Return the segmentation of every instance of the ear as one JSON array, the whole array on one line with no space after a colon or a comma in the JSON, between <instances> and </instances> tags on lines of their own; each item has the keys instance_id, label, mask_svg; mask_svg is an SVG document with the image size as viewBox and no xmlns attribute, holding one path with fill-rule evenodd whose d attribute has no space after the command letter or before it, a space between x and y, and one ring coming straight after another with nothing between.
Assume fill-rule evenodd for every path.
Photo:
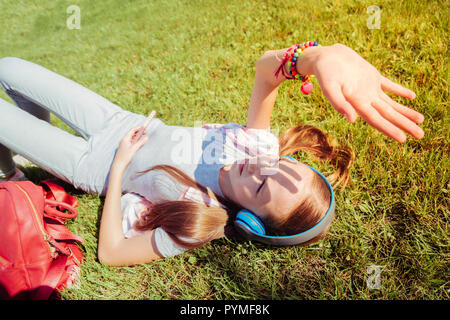
<instances>
[{"instance_id":1,"label":"ear","mask_svg":"<svg viewBox=\"0 0 450 320\"><path fill-rule=\"evenodd\" d=\"M250 231L259 235L265 235L266 233L264 225L260 219L254 214L248 210L247 209L243 209L237 214L236 218L236 222L239 226L247 229Z\"/></svg>"}]
</instances>

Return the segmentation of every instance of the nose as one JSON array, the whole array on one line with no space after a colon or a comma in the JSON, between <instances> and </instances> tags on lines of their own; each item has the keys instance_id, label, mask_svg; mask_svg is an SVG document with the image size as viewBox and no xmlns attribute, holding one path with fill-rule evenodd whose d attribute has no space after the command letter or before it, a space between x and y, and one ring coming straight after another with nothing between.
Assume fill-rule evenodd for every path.
<instances>
[{"instance_id":1,"label":"nose","mask_svg":"<svg viewBox=\"0 0 450 320\"><path fill-rule=\"evenodd\" d=\"M247 170L250 175L252 175L256 173L258 169L259 164L254 161L251 161L247 160L247 164L248 168Z\"/></svg>"}]
</instances>

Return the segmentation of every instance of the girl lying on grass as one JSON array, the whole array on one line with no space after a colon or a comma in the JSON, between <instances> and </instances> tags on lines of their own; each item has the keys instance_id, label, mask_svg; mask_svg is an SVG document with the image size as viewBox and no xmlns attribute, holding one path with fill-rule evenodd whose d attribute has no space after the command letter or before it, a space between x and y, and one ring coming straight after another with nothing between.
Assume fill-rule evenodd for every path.
<instances>
[{"instance_id":1,"label":"girl lying on grass","mask_svg":"<svg viewBox=\"0 0 450 320\"><path fill-rule=\"evenodd\" d=\"M268 235L288 236L314 228L331 206L331 185L345 187L349 180L349 168L354 158L352 148L331 145L326 134L319 129L308 125L301 125L287 130L278 138L269 131L271 115L279 87L286 79L295 78L306 81L302 90L307 94L309 74L316 77L324 94L334 108L353 123L358 115L379 131L399 142L407 140L404 131L418 139L425 135L418 125L424 121L423 115L392 100L384 90L409 99L416 98L413 92L385 78L370 64L351 49L343 45L319 46L314 42L279 50L267 51L256 63L256 73L245 127L232 123L221 125L206 125L200 128L169 126L154 117L141 138L135 139L146 117L126 111L87 89L38 65L15 58L0 59L0 85L20 108L0 99L0 109L3 119L0 125L0 163L11 163L11 149L58 177L87 192L106 195L100 227L98 254L100 262L116 267L149 262L162 257L172 256L222 237L238 237L234 225L236 214L245 207L261 219ZM331 162L337 169L327 179L306 165L286 156L294 154L299 151L310 152L319 159ZM82 136L74 136L39 119L48 120L48 110L54 113ZM320 233L304 243L311 243L321 239L329 228L328 223ZM17 177L18 168L3 165L0 169Z\"/></svg>"}]
</instances>

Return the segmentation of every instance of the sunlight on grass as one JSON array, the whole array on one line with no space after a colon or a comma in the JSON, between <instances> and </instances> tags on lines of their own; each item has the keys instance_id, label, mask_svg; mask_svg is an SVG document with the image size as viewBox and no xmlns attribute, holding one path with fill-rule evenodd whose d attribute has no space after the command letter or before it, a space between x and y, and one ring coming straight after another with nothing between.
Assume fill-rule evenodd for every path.
<instances>
[{"instance_id":1,"label":"sunlight on grass","mask_svg":"<svg viewBox=\"0 0 450 320\"><path fill-rule=\"evenodd\" d=\"M103 200L98 195L85 194L65 185L80 201L80 216L68 225L70 229L86 239L85 256L80 285L62 293L63 299L448 299L450 286L448 277L449 159L448 72L448 9L445 1L294 1L146 1L66 1L0 1L0 57L15 56L40 64L89 88L125 109L147 115L153 108L166 124L191 126L198 120L207 123L245 122L255 71L255 63L265 50L283 48L300 41L315 40L324 45L340 42L352 47L385 75L416 92L418 98L411 102L401 99L396 100L423 113L425 137L420 141L409 138L405 144L399 144L382 135L360 119L351 125L332 108L320 92L317 82L311 96L302 96L297 83L284 83L280 89L273 115L272 127L281 131L303 122L324 129L336 142L353 147L357 157L352 170L353 184L343 191L337 190L336 218L326 239L310 247L270 248L257 244L218 240L183 255L136 267L114 268L101 265L97 259L98 224ZM366 283L368 265L383 266L380 290L369 290ZM68 30L66 8L73 3L81 8L81 30ZM374 4L381 8L380 29L367 29L367 7ZM37 168L25 168L25 173L35 182L50 175ZM332 169L328 164L319 163L305 155L298 155L306 162L326 172ZM53 116L52 123L73 133L70 128ZM2 91L0 97L9 100Z\"/></svg>"}]
</instances>

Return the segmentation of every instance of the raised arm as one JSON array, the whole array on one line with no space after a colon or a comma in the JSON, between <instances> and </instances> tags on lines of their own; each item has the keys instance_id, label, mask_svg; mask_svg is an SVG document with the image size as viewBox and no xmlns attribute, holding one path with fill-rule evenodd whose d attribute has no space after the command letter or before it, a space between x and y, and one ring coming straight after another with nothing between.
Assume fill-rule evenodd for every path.
<instances>
[{"instance_id":1,"label":"raised arm","mask_svg":"<svg viewBox=\"0 0 450 320\"><path fill-rule=\"evenodd\" d=\"M422 114L394 101L383 91L387 91L409 99L415 99L415 93L395 83L381 75L378 70L347 46L339 44L330 46L316 47L307 48L299 58L296 67L299 74L310 74L315 75L325 96L336 110L345 116L350 122L354 122L358 114L368 123L381 132L399 142L403 142L407 139L403 131L419 139L423 137L424 131L417 125L423 122L424 118ZM286 49L268 51L257 61L255 80L249 108L247 126L254 128L267 128L270 123L270 117L278 90L279 85L284 81L284 77L280 74L277 80L273 74L279 65Z\"/></svg>"},{"instance_id":2,"label":"raised arm","mask_svg":"<svg viewBox=\"0 0 450 320\"><path fill-rule=\"evenodd\" d=\"M273 50L265 52L263 56L256 62L256 72L247 118L247 128L266 129L269 127L273 107L278 93L278 89L281 83L285 81L283 74L276 78L274 76L274 72L278 67L287 48L280 50Z\"/></svg>"}]
</instances>

